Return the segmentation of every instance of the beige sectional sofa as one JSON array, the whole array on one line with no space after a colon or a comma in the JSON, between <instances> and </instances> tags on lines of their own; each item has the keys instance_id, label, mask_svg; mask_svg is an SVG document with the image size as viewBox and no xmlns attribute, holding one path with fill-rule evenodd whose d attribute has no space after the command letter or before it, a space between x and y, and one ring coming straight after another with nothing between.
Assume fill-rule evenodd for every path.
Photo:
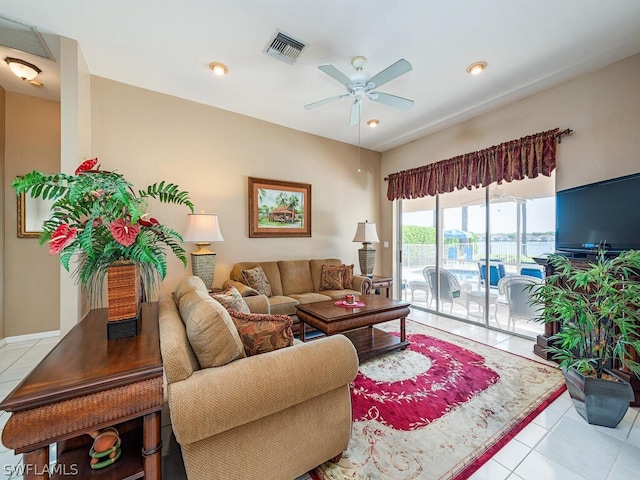
<instances>
[{"instance_id":1,"label":"beige sectional sofa","mask_svg":"<svg viewBox=\"0 0 640 480\"><path fill-rule=\"evenodd\" d=\"M223 286L234 285L243 296L254 295L258 293L247 285L242 272L260 265L264 271L273 293L268 298L271 313L287 315L295 315L297 305L333 299L341 299L350 293L356 295L367 295L371 289L371 281L367 276L353 275L353 289L321 290L322 265L338 266L343 264L339 259L312 259L310 260L286 260L263 262L243 262L235 264L230 273L230 279L225 282Z\"/></svg>"},{"instance_id":2,"label":"beige sectional sofa","mask_svg":"<svg viewBox=\"0 0 640 480\"><path fill-rule=\"evenodd\" d=\"M190 480L240 479L247 480L292 479L337 456L348 447L351 425L350 383L355 378L358 368L357 354L351 342L341 334L304 343L295 340L292 346L248 357L238 350L239 337L226 310L210 296L203 282L196 277L190 277L179 284L173 296L163 294L160 299L159 325L161 350L167 383L167 395L173 431L182 451L187 474ZM219 366L201 367L202 348L212 350L205 353ZM206 332L213 333L212 340L195 336ZM213 316L219 319L217 326L211 327L209 321ZM254 301L266 308L266 297Z\"/></svg>"}]
</instances>

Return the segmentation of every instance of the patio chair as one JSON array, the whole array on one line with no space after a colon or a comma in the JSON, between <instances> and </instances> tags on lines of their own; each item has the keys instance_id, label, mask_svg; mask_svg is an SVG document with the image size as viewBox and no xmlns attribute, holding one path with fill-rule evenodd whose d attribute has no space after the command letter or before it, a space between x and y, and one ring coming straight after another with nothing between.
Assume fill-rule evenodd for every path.
<instances>
[{"instance_id":1,"label":"patio chair","mask_svg":"<svg viewBox=\"0 0 640 480\"><path fill-rule=\"evenodd\" d=\"M504 295L508 305L509 313L507 330L512 322L515 330L515 319L518 318L527 320L531 320L538 316L541 306L531 302L531 294L530 285L538 285L543 283L542 279L526 275L512 275L502 278L498 283L498 290L500 295Z\"/></svg>"},{"instance_id":2,"label":"patio chair","mask_svg":"<svg viewBox=\"0 0 640 480\"><path fill-rule=\"evenodd\" d=\"M489 263L489 287L497 287L498 283L502 278L506 277L506 272L505 267L503 262L499 261L491 260ZM486 261L483 259L478 262L479 274L479 289L485 285L486 277Z\"/></svg>"},{"instance_id":3,"label":"patio chair","mask_svg":"<svg viewBox=\"0 0 640 480\"><path fill-rule=\"evenodd\" d=\"M456 277L448 270L440 268L440 299L442 306L446 303L450 303L450 313L452 313L453 303L455 302L466 306L466 294L471 285L466 284L461 287ZM430 293L429 307L431 305L432 300L438 298L438 286L436 266L428 266L423 269L423 274Z\"/></svg>"}]
</instances>

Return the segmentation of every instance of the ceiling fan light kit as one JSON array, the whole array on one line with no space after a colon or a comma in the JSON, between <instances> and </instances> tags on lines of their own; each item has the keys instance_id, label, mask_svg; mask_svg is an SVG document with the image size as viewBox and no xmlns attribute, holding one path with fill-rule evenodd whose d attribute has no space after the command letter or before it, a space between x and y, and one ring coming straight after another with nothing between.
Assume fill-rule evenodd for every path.
<instances>
[{"instance_id":1,"label":"ceiling fan light kit","mask_svg":"<svg viewBox=\"0 0 640 480\"><path fill-rule=\"evenodd\" d=\"M330 64L320 65L319 69L346 87L347 93L325 99L306 105L306 109L310 110L347 97L353 97L349 124L353 126L361 123L363 102L365 98L380 103L401 109L406 110L413 106L413 100L380 92L375 89L412 70L411 64L406 59L401 59L372 77L363 72L367 62L366 56L357 56L352 59L351 63L356 72L351 78Z\"/></svg>"}]
</instances>

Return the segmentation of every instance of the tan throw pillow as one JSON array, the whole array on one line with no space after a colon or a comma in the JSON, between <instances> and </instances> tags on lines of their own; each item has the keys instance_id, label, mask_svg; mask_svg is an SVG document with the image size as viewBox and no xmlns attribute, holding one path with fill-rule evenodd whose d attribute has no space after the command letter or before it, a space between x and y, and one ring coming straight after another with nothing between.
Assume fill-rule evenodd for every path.
<instances>
[{"instance_id":1,"label":"tan throw pillow","mask_svg":"<svg viewBox=\"0 0 640 480\"><path fill-rule=\"evenodd\" d=\"M272 290L269 282L264 271L260 265L258 265L252 269L242 270L242 275L247 285L268 297L272 297Z\"/></svg>"},{"instance_id":2,"label":"tan throw pillow","mask_svg":"<svg viewBox=\"0 0 640 480\"><path fill-rule=\"evenodd\" d=\"M342 264L343 274L343 279L342 284L344 289L353 289L354 264L348 265Z\"/></svg>"},{"instance_id":3,"label":"tan throw pillow","mask_svg":"<svg viewBox=\"0 0 640 480\"><path fill-rule=\"evenodd\" d=\"M228 310L231 309L245 313L250 313L250 309L242 296L235 286L229 285L226 289L220 292L213 292L209 295L216 300Z\"/></svg>"},{"instance_id":4,"label":"tan throw pillow","mask_svg":"<svg viewBox=\"0 0 640 480\"><path fill-rule=\"evenodd\" d=\"M246 357L244 347L233 322L227 310L219 303L208 296L196 291L185 293L179 300L179 306L180 314L184 322L189 342L202 368L216 367L227 364L236 359Z\"/></svg>"},{"instance_id":5,"label":"tan throw pillow","mask_svg":"<svg viewBox=\"0 0 640 480\"><path fill-rule=\"evenodd\" d=\"M233 310L228 310L244 345L245 352L247 356L255 355L272 351L293 345L292 319L286 315L264 314L249 314L240 312Z\"/></svg>"},{"instance_id":6,"label":"tan throw pillow","mask_svg":"<svg viewBox=\"0 0 640 480\"><path fill-rule=\"evenodd\" d=\"M342 266L323 265L321 273L321 281L320 290L339 290L343 289L343 270Z\"/></svg>"}]
</instances>

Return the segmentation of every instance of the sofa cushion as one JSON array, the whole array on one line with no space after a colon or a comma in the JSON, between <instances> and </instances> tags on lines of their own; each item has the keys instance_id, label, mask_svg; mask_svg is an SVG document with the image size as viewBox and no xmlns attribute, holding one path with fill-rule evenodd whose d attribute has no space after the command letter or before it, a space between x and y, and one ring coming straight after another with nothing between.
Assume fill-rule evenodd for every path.
<instances>
[{"instance_id":1,"label":"sofa cushion","mask_svg":"<svg viewBox=\"0 0 640 480\"><path fill-rule=\"evenodd\" d=\"M307 291L320 292L321 281L321 277L322 269L323 265L339 266L342 265L342 261L338 259L328 258L330 259L313 259L309 261L313 285L313 288Z\"/></svg>"},{"instance_id":2,"label":"sofa cushion","mask_svg":"<svg viewBox=\"0 0 640 480\"><path fill-rule=\"evenodd\" d=\"M242 274L245 281L249 286L257 291L261 294L263 294L269 297L273 295L270 283L266 276L262 266L258 265L255 267L250 269L242 270Z\"/></svg>"},{"instance_id":3,"label":"sofa cushion","mask_svg":"<svg viewBox=\"0 0 640 480\"><path fill-rule=\"evenodd\" d=\"M207 293L208 289L200 278L196 276L190 276L180 281L173 292L174 300L178 304L182 296L187 293L195 290L200 292Z\"/></svg>"},{"instance_id":4,"label":"sofa cushion","mask_svg":"<svg viewBox=\"0 0 640 480\"><path fill-rule=\"evenodd\" d=\"M298 294L292 294L291 297L296 300L301 304L306 304L310 303L330 300L332 298L329 296L324 294L324 290L322 293L317 293L313 292Z\"/></svg>"},{"instance_id":5,"label":"sofa cushion","mask_svg":"<svg viewBox=\"0 0 640 480\"><path fill-rule=\"evenodd\" d=\"M244 313L233 310L228 310L244 345L246 355L249 356L265 353L293 345L292 319L288 316L282 315L260 314Z\"/></svg>"},{"instance_id":6,"label":"sofa cushion","mask_svg":"<svg viewBox=\"0 0 640 480\"><path fill-rule=\"evenodd\" d=\"M209 295L219 302L227 309L231 309L245 313L250 313L249 307L244 299L237 289L233 285L229 285L227 288L220 292L213 292Z\"/></svg>"},{"instance_id":7,"label":"sofa cushion","mask_svg":"<svg viewBox=\"0 0 640 480\"><path fill-rule=\"evenodd\" d=\"M345 298L347 294L353 294L356 298L363 294L359 291L350 289L340 289L338 290L325 290L321 292L323 296L329 297L326 299L332 299L337 300Z\"/></svg>"},{"instance_id":8,"label":"sofa cushion","mask_svg":"<svg viewBox=\"0 0 640 480\"><path fill-rule=\"evenodd\" d=\"M287 296L291 294L298 294L308 292L312 292L314 287L312 279L311 272L308 260L290 260L286 261L279 261L278 265L280 269L280 273L282 284L283 294Z\"/></svg>"},{"instance_id":9,"label":"sofa cushion","mask_svg":"<svg viewBox=\"0 0 640 480\"><path fill-rule=\"evenodd\" d=\"M180 314L185 324L189 342L202 368L217 367L228 363L238 358L245 357L244 347L236 328L227 310L218 302L202 292L194 290L183 294L178 303Z\"/></svg>"},{"instance_id":10,"label":"sofa cushion","mask_svg":"<svg viewBox=\"0 0 640 480\"><path fill-rule=\"evenodd\" d=\"M323 265L322 269L321 278L320 290L328 290L343 289L343 279L344 269L340 266Z\"/></svg>"},{"instance_id":11,"label":"sofa cushion","mask_svg":"<svg viewBox=\"0 0 640 480\"><path fill-rule=\"evenodd\" d=\"M273 296L269 298L270 312L268 313L287 315L291 315L296 313L296 307L300 302L295 299L291 297L279 295L280 296Z\"/></svg>"},{"instance_id":12,"label":"sofa cushion","mask_svg":"<svg viewBox=\"0 0 640 480\"><path fill-rule=\"evenodd\" d=\"M276 261L270 262L241 262L234 264L230 273L230 279L239 282L246 283L242 274L242 270L251 269L258 265L261 266L271 286L272 291L272 295L283 295L282 288L279 268Z\"/></svg>"}]
</instances>

